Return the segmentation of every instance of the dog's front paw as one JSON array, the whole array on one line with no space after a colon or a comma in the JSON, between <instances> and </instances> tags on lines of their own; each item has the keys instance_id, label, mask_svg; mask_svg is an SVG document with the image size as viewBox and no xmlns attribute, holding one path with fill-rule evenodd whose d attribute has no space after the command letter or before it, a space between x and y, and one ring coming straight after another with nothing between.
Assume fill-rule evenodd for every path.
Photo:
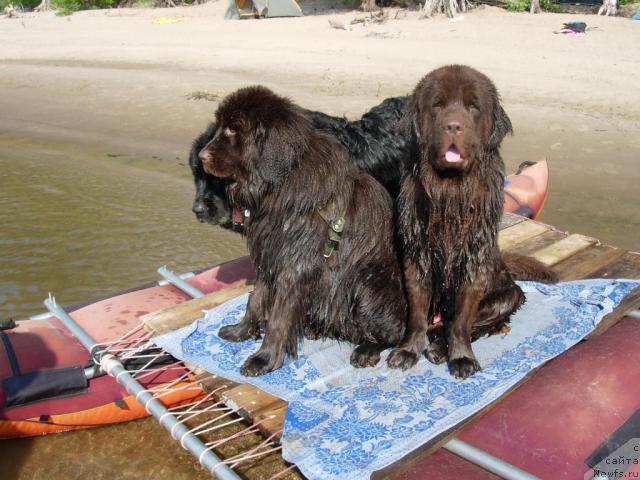
<instances>
[{"instance_id":1,"label":"dog's front paw","mask_svg":"<svg viewBox=\"0 0 640 480\"><path fill-rule=\"evenodd\" d=\"M353 351L350 358L351 365L357 368L373 367L380 361L380 347L372 344L365 343L357 346Z\"/></svg>"},{"instance_id":2,"label":"dog's front paw","mask_svg":"<svg viewBox=\"0 0 640 480\"><path fill-rule=\"evenodd\" d=\"M447 346L445 342L439 339L430 342L425 351L425 355L430 362L437 365L445 362L448 358L448 350Z\"/></svg>"},{"instance_id":3,"label":"dog's front paw","mask_svg":"<svg viewBox=\"0 0 640 480\"><path fill-rule=\"evenodd\" d=\"M481 368L478 362L475 358L462 357L450 360L449 365L449 369L451 374L457 378L463 380L469 377L481 369Z\"/></svg>"},{"instance_id":4,"label":"dog's front paw","mask_svg":"<svg viewBox=\"0 0 640 480\"><path fill-rule=\"evenodd\" d=\"M310 327L308 327L304 329L304 331L303 335L305 339L310 340L319 340L322 336L320 332Z\"/></svg>"},{"instance_id":5,"label":"dog's front paw","mask_svg":"<svg viewBox=\"0 0 640 480\"><path fill-rule=\"evenodd\" d=\"M247 325L241 322L237 324L224 326L219 329L218 334L219 337L225 340L233 342L240 342L245 341L252 338L259 338L259 333L255 332L251 332L250 328L247 328Z\"/></svg>"},{"instance_id":6,"label":"dog's front paw","mask_svg":"<svg viewBox=\"0 0 640 480\"><path fill-rule=\"evenodd\" d=\"M282 362L278 366L278 362L273 359L273 355L265 352L257 352L249 357L243 364L240 369L240 373L245 376L253 377L262 375L280 367Z\"/></svg>"},{"instance_id":7,"label":"dog's front paw","mask_svg":"<svg viewBox=\"0 0 640 480\"><path fill-rule=\"evenodd\" d=\"M406 370L414 366L418 361L419 357L416 353L405 350L401 348L395 348L389 355L387 359L387 363L390 368L394 368L399 369Z\"/></svg>"}]
</instances>

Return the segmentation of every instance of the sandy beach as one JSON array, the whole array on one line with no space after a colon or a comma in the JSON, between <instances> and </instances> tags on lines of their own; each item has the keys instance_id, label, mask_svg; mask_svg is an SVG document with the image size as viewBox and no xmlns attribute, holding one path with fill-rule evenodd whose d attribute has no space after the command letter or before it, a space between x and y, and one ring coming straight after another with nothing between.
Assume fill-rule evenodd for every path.
<instances>
[{"instance_id":1,"label":"sandy beach","mask_svg":"<svg viewBox=\"0 0 640 480\"><path fill-rule=\"evenodd\" d=\"M505 141L503 152L509 170L525 159L549 158L552 171L551 196L543 219L559 227L596 236L629 248L640 248L640 217L634 204L640 172L636 162L640 153L640 90L636 87L640 64L635 47L640 36L640 23L629 19L565 14L518 14L484 6L466 13L461 21L453 22L443 17L427 20L410 11L394 19L397 10L389 9L391 19L383 25L355 25L346 31L329 27L329 18L346 24L363 13L325 9L302 18L232 21L222 19L227 3L221 0L198 6L169 9L119 9L80 12L61 18L51 12L26 14L18 19L0 18L0 90L0 130L14 134L87 142L114 153L155 155L164 159L184 161L191 141L211 119L217 103L204 100L188 100L188 96L199 89L224 95L244 85L263 83L306 107L353 119L388 96L408 93L422 76L434 67L450 63L465 63L481 69L495 81L515 128L515 135ZM553 34L565 21L584 20L592 30L582 37ZM160 25L152 21L163 16L181 17L177 23ZM615 233L622 227L627 232L622 238Z\"/></svg>"},{"instance_id":2,"label":"sandy beach","mask_svg":"<svg viewBox=\"0 0 640 480\"><path fill-rule=\"evenodd\" d=\"M190 144L212 119L218 102L190 99L197 91L222 96L248 84L263 84L309 108L354 119L389 96L408 94L424 74L443 64L466 63L483 71L495 81L516 132L502 144L509 173L522 161L548 157L551 170L550 196L541 220L565 230L585 234L627 249L640 250L640 210L637 206L640 181L640 91L638 87L640 22L622 18L559 14L515 14L491 7L476 8L454 23L446 18L420 19L419 12L388 9L390 20L381 25L355 25L344 31L329 27L329 18L345 25L364 13L330 9L327 2L304 2L305 18L225 21L226 0L169 9L118 9L80 12L61 18L52 12L30 13L11 19L0 16L0 221L4 226L0 239L3 275L0 279L0 317L37 313L47 292L53 291L65 303L80 302L155 279L155 268L166 263L181 273L245 254L244 240L236 234L196 222L189 210L194 190L186 163ZM182 479L207 478L204 472L152 419L67 434L4 442L0 463L9 467L8 478L162 478ZM584 37L553 34L567 21L586 21L590 29ZM266 478L283 467L263 462L248 478ZM171 16L175 23L153 22Z\"/></svg>"}]
</instances>

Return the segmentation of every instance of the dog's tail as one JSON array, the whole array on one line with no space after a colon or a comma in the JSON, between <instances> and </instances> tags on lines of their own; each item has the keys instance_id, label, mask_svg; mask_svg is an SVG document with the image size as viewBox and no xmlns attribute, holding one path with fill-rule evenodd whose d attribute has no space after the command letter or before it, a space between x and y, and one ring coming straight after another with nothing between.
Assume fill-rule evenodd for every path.
<instances>
[{"instance_id":1,"label":"dog's tail","mask_svg":"<svg viewBox=\"0 0 640 480\"><path fill-rule=\"evenodd\" d=\"M557 274L548 267L536 259L522 255L511 253L503 253L502 258L509 272L515 280L525 280L536 281L546 283L556 283L559 279Z\"/></svg>"}]
</instances>

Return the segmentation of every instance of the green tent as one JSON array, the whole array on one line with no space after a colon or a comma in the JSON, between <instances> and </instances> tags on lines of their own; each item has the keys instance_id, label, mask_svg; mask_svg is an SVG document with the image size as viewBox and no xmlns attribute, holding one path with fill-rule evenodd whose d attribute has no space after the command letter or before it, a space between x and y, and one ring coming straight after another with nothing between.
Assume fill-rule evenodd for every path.
<instances>
[{"instance_id":1,"label":"green tent","mask_svg":"<svg viewBox=\"0 0 640 480\"><path fill-rule=\"evenodd\" d=\"M225 15L225 19L254 18L262 17L266 18L279 17L295 17L303 15L302 10L295 0L230 0L228 9Z\"/></svg>"}]
</instances>

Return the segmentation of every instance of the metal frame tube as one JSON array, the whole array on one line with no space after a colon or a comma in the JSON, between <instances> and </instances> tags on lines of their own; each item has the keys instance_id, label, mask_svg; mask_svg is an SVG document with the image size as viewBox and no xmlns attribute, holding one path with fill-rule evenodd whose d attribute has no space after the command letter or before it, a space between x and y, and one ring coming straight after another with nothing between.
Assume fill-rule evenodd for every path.
<instances>
[{"instance_id":1,"label":"metal frame tube","mask_svg":"<svg viewBox=\"0 0 640 480\"><path fill-rule=\"evenodd\" d=\"M521 469L487 453L471 445L456 438L453 438L443 445L443 448L507 480L539 480L539 478Z\"/></svg>"},{"instance_id":2,"label":"metal frame tube","mask_svg":"<svg viewBox=\"0 0 640 480\"><path fill-rule=\"evenodd\" d=\"M194 298L200 298L204 296L204 293L198 289L192 286L179 276L174 273L166 268L166 266L161 266L157 271L167 282L173 285Z\"/></svg>"},{"instance_id":3,"label":"metal frame tube","mask_svg":"<svg viewBox=\"0 0 640 480\"><path fill-rule=\"evenodd\" d=\"M180 441L181 445L196 457L204 467L221 480L240 480L236 473L218 457L195 435L172 414L160 401L155 398L135 379L129 374L117 357L107 352L74 320L61 307L57 305L53 297L49 296L44 303L48 310L63 322L64 324L89 351L94 360L100 364L105 371L115 378L117 382L121 385L142 404L149 413L155 417L164 428L170 432L173 438Z\"/></svg>"}]
</instances>

